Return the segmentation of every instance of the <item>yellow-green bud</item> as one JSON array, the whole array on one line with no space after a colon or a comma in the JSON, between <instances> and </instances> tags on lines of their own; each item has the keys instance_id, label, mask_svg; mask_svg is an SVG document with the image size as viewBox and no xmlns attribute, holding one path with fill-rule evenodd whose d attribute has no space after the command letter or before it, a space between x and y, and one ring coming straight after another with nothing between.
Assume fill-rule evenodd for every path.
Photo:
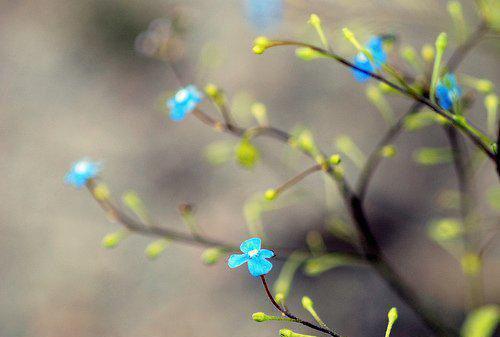
<instances>
[{"instance_id":1,"label":"yellow-green bud","mask_svg":"<svg viewBox=\"0 0 500 337\"><path fill-rule=\"evenodd\" d=\"M398 318L398 312L396 307L393 307L389 310L388 314L388 318L390 322L394 323Z\"/></svg>"},{"instance_id":2,"label":"yellow-green bud","mask_svg":"<svg viewBox=\"0 0 500 337\"><path fill-rule=\"evenodd\" d=\"M332 165L337 165L341 163L341 156L339 154L335 154L331 156L330 155L329 162Z\"/></svg>"},{"instance_id":3,"label":"yellow-green bud","mask_svg":"<svg viewBox=\"0 0 500 337\"><path fill-rule=\"evenodd\" d=\"M308 61L319 58L323 56L322 54L308 47L300 47L302 48L297 48L295 51L296 56L301 59L305 61Z\"/></svg>"},{"instance_id":4,"label":"yellow-green bud","mask_svg":"<svg viewBox=\"0 0 500 337\"><path fill-rule=\"evenodd\" d=\"M440 33L436 40L435 44L436 50L439 53L443 54L446 49L448 41L448 37L446 33L445 32L441 32L443 33Z\"/></svg>"},{"instance_id":5,"label":"yellow-green bud","mask_svg":"<svg viewBox=\"0 0 500 337\"><path fill-rule=\"evenodd\" d=\"M429 44L425 44L422 48L421 53L423 59L427 62L431 62L434 60L435 56L435 51L433 47Z\"/></svg>"},{"instance_id":6,"label":"yellow-green bud","mask_svg":"<svg viewBox=\"0 0 500 337\"><path fill-rule=\"evenodd\" d=\"M289 329L280 329L279 332L280 336L283 337L315 337L313 336L296 333Z\"/></svg>"},{"instance_id":7,"label":"yellow-green bud","mask_svg":"<svg viewBox=\"0 0 500 337\"><path fill-rule=\"evenodd\" d=\"M269 320L269 316L262 312L257 312L252 314L252 319L257 322L262 322L267 321Z\"/></svg>"},{"instance_id":8,"label":"yellow-green bud","mask_svg":"<svg viewBox=\"0 0 500 337\"><path fill-rule=\"evenodd\" d=\"M416 60L416 53L415 49L411 46L406 46L402 49L401 53L403 57L411 63Z\"/></svg>"},{"instance_id":9,"label":"yellow-green bud","mask_svg":"<svg viewBox=\"0 0 500 337\"><path fill-rule=\"evenodd\" d=\"M295 335L295 333L289 329L280 329L279 332L280 336L283 337L294 337Z\"/></svg>"},{"instance_id":10,"label":"yellow-green bud","mask_svg":"<svg viewBox=\"0 0 500 337\"><path fill-rule=\"evenodd\" d=\"M264 195L265 199L271 201L276 199L277 195L277 191L274 189L267 189Z\"/></svg>"},{"instance_id":11,"label":"yellow-green bud","mask_svg":"<svg viewBox=\"0 0 500 337\"><path fill-rule=\"evenodd\" d=\"M101 183L94 187L93 191L92 191L95 198L96 199L99 201L103 201L109 199L110 195L110 192L108 188L104 183Z\"/></svg>"},{"instance_id":12,"label":"yellow-green bud","mask_svg":"<svg viewBox=\"0 0 500 337\"><path fill-rule=\"evenodd\" d=\"M488 80L484 79L479 79L476 83L476 89L480 92L485 93L489 93L493 90L494 86L492 82Z\"/></svg>"},{"instance_id":13,"label":"yellow-green bud","mask_svg":"<svg viewBox=\"0 0 500 337\"><path fill-rule=\"evenodd\" d=\"M207 84L204 89L206 94L208 96L212 98L216 98L219 94L219 89L216 85L212 84Z\"/></svg>"},{"instance_id":14,"label":"yellow-green bud","mask_svg":"<svg viewBox=\"0 0 500 337\"><path fill-rule=\"evenodd\" d=\"M208 265L212 265L218 262L222 256L222 251L221 249L217 247L212 247L214 248L209 248L204 251L201 256L201 258L204 264Z\"/></svg>"},{"instance_id":15,"label":"yellow-green bud","mask_svg":"<svg viewBox=\"0 0 500 337\"><path fill-rule=\"evenodd\" d=\"M268 48L272 45L271 41L266 37L262 36L260 36L255 39L254 40L253 52L256 54L261 54Z\"/></svg>"},{"instance_id":16,"label":"yellow-green bud","mask_svg":"<svg viewBox=\"0 0 500 337\"><path fill-rule=\"evenodd\" d=\"M109 248L107 249L115 248L122 240L125 236L125 232L121 230L116 232L110 233L104 236L101 243L104 248Z\"/></svg>"},{"instance_id":17,"label":"yellow-green bud","mask_svg":"<svg viewBox=\"0 0 500 337\"><path fill-rule=\"evenodd\" d=\"M268 123L267 114L267 110L265 105L259 102L256 102L251 105L251 112L259 124L260 125L267 125Z\"/></svg>"},{"instance_id":18,"label":"yellow-green bud","mask_svg":"<svg viewBox=\"0 0 500 337\"><path fill-rule=\"evenodd\" d=\"M380 153L381 155L382 156L386 158L391 158L395 156L396 154L396 148L392 145L387 145L382 148Z\"/></svg>"},{"instance_id":19,"label":"yellow-green bud","mask_svg":"<svg viewBox=\"0 0 500 337\"><path fill-rule=\"evenodd\" d=\"M461 4L457 1L449 1L447 7L447 9L451 17L452 16L454 18L461 17L463 14L462 8Z\"/></svg>"},{"instance_id":20,"label":"yellow-green bud","mask_svg":"<svg viewBox=\"0 0 500 337\"><path fill-rule=\"evenodd\" d=\"M484 103L487 110L496 110L498 106L498 96L494 94L490 94L485 97Z\"/></svg>"},{"instance_id":21,"label":"yellow-green bud","mask_svg":"<svg viewBox=\"0 0 500 337\"><path fill-rule=\"evenodd\" d=\"M280 292L275 295L275 299L277 303L284 304L285 296L282 292Z\"/></svg>"},{"instance_id":22,"label":"yellow-green bud","mask_svg":"<svg viewBox=\"0 0 500 337\"><path fill-rule=\"evenodd\" d=\"M304 296L301 302L303 307L307 310L313 308L313 302L311 298L307 296Z\"/></svg>"},{"instance_id":23,"label":"yellow-green bud","mask_svg":"<svg viewBox=\"0 0 500 337\"><path fill-rule=\"evenodd\" d=\"M170 241L171 240L165 239L160 239L150 243L145 249L145 253L148 258L152 260L158 258L161 254L166 248Z\"/></svg>"},{"instance_id":24,"label":"yellow-green bud","mask_svg":"<svg viewBox=\"0 0 500 337\"><path fill-rule=\"evenodd\" d=\"M314 14L311 14L308 23L315 27L319 26L321 25L321 21L318 15Z\"/></svg>"},{"instance_id":25,"label":"yellow-green bud","mask_svg":"<svg viewBox=\"0 0 500 337\"><path fill-rule=\"evenodd\" d=\"M357 40L353 32L351 31L347 28L343 28L342 31L344 35L345 38L351 43L360 51L364 50L363 49L363 48L359 42Z\"/></svg>"},{"instance_id":26,"label":"yellow-green bud","mask_svg":"<svg viewBox=\"0 0 500 337\"><path fill-rule=\"evenodd\" d=\"M482 261L480 257L476 254L472 253L467 253L462 257L461 261L462 269L464 274L469 275L477 275L480 271L482 267Z\"/></svg>"}]
</instances>

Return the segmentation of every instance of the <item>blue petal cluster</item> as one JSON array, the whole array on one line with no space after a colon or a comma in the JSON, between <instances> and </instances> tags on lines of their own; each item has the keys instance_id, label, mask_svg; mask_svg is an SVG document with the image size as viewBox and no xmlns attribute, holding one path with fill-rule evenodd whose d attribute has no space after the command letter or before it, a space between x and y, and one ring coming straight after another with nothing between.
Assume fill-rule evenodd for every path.
<instances>
[{"instance_id":1,"label":"blue petal cluster","mask_svg":"<svg viewBox=\"0 0 500 337\"><path fill-rule=\"evenodd\" d=\"M89 180L95 178L99 174L100 170L100 165L87 159L83 159L73 164L70 170L67 174L65 178L65 182L72 185L77 188L80 188L86 185Z\"/></svg>"},{"instance_id":2,"label":"blue petal cluster","mask_svg":"<svg viewBox=\"0 0 500 337\"><path fill-rule=\"evenodd\" d=\"M371 38L365 46L365 47L372 55L374 59L374 64L367 58L365 54L361 52L356 55L354 59L354 65L361 69L371 72L374 72L380 69L387 61L387 54L383 47L383 40L380 36L376 36ZM352 69L353 75L356 81L361 82L365 82L370 79L369 75L355 69Z\"/></svg>"},{"instance_id":3,"label":"blue petal cluster","mask_svg":"<svg viewBox=\"0 0 500 337\"><path fill-rule=\"evenodd\" d=\"M167 101L167 105L170 110L170 118L174 121L180 121L184 119L188 113L192 112L202 100L203 96L194 85L190 85L183 88L176 93L174 97Z\"/></svg>"},{"instance_id":4,"label":"blue petal cluster","mask_svg":"<svg viewBox=\"0 0 500 337\"><path fill-rule=\"evenodd\" d=\"M454 74L447 73L440 79L437 85L436 90L436 96L438 100L439 105L444 109L449 110L453 108L453 104L458 101L462 94L462 90L458 85L456 77Z\"/></svg>"},{"instance_id":5,"label":"blue petal cluster","mask_svg":"<svg viewBox=\"0 0 500 337\"><path fill-rule=\"evenodd\" d=\"M246 0L246 15L251 24L259 31L265 31L272 27L276 26L281 22L283 14L283 0Z\"/></svg>"},{"instance_id":6,"label":"blue petal cluster","mask_svg":"<svg viewBox=\"0 0 500 337\"><path fill-rule=\"evenodd\" d=\"M228 261L228 266L231 268L235 268L240 266L245 263L249 264L248 265L248 269L251 275L255 277L267 274L272 268L272 263L266 259L270 258L274 256L274 252L270 250L265 249L261 249L261 238L252 238L245 241L241 244L240 249L244 254L235 254L231 255Z\"/></svg>"}]
</instances>

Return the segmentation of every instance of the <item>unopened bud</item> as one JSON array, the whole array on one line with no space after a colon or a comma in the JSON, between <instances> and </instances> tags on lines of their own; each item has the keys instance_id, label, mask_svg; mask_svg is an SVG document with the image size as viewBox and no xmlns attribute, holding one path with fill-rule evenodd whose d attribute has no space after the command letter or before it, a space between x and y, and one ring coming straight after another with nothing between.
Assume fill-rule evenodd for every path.
<instances>
[{"instance_id":1,"label":"unopened bud","mask_svg":"<svg viewBox=\"0 0 500 337\"><path fill-rule=\"evenodd\" d=\"M271 201L276 199L277 195L277 191L274 189L268 189L265 193L264 195L265 199Z\"/></svg>"}]
</instances>

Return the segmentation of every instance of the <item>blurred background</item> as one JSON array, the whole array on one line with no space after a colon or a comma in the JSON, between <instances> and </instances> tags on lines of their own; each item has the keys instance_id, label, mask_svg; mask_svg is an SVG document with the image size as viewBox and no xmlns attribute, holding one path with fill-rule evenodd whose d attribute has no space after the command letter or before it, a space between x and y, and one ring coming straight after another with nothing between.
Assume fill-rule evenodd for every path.
<instances>
[{"instance_id":1,"label":"blurred background","mask_svg":"<svg viewBox=\"0 0 500 337\"><path fill-rule=\"evenodd\" d=\"M326 59L307 63L295 58L293 49L276 49L258 57L251 52L252 40L257 34L319 42L307 20L310 13L319 13L335 50L344 55L353 55L353 49L342 39L341 28L348 25L363 40L377 33L396 34L400 43L411 44L419 51L424 43L432 43L440 31L453 31L444 0L341 0L287 1L268 18L261 18L243 0L178 1L88 0L84 1L41 0L0 2L1 139L0 186L0 336L179 336L276 336L281 324L257 324L250 319L255 311L273 312L258 282L243 269L229 271L224 261L209 267L200 262L201 249L174 243L156 261L149 261L142 252L151 239L133 234L112 251L101 248L102 236L119 228L109 223L86 190L78 191L64 184L64 175L74 161L87 156L104 164L102 176L116 197L131 189L137 191L153 216L165 226L185 230L176 206L185 201L194 204L201 227L209 236L237 243L248 237L243 207L252 196L278 185L310 165L303 157L290 154L281 145L261 138L255 142L263 157L253 170L244 170L233 160L215 167L206 160L206 144L235 145L237 140L208 128L192 117L178 124L169 119L163 101L182 84L194 83L202 87L210 81L224 88L242 125L252 125L248 106L256 100L266 105L271 123L289 131L299 124L311 129L318 144L329 153L336 151L334 143L337 136L347 134L367 154L388 127L365 96L365 86L354 81L349 70ZM382 163L370 187L366 206L375 233L393 265L428 304L447 322L456 326L464 319L465 285L459 262L427 236L427 223L438 217L458 215L456 211L439 207L441 191L457 188L452 165L423 166L413 162L412 152L419 147L448 145L441 128L433 126L401 136L397 141L398 156ZM317 278L298 273L288 305L303 316L307 316L299 306L301 295L310 295L326 322L347 337L383 336L388 308L396 305L401 313L393 336L422 336L430 334L370 268L346 266L327 271ZM324 225L331 215L348 220L340 199L333 189L330 214L325 210L323 178L318 173L291 191L285 206L262 215L269 245L302 246L306 232L318 229L328 243L332 239ZM498 39L484 39L463 64L462 72L499 83ZM499 248L489 250L484 267L485 302L500 302ZM498 220L498 215L485 200L488 189L499 185L490 162L485 164L477 174L478 207L485 217ZM486 118L482 100L476 100L471 119L484 130ZM465 16L471 28L479 24L472 1L463 1ZM399 117L412 103L402 97L390 97L390 102ZM360 170L346 159L346 176L353 183ZM161 57L171 59L181 78L181 84ZM203 109L217 117L216 111L206 102ZM269 280L275 279L281 264L277 262Z\"/></svg>"}]
</instances>

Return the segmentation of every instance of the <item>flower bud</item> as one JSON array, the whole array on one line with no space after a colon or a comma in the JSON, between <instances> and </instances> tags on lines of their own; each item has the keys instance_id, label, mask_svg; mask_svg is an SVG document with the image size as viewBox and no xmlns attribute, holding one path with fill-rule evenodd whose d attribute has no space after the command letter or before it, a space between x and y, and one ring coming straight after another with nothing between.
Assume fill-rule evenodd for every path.
<instances>
[{"instance_id":1,"label":"flower bud","mask_svg":"<svg viewBox=\"0 0 500 337\"><path fill-rule=\"evenodd\" d=\"M221 249L217 247L212 247L214 248L209 248L202 252L201 258L204 264L208 265L212 265L218 262L223 255Z\"/></svg>"},{"instance_id":2,"label":"flower bud","mask_svg":"<svg viewBox=\"0 0 500 337\"><path fill-rule=\"evenodd\" d=\"M93 190L92 192L94 196L95 199L99 201L103 201L108 200L110 196L110 192L108 186L103 183L99 183L101 184L96 185Z\"/></svg>"},{"instance_id":3,"label":"flower bud","mask_svg":"<svg viewBox=\"0 0 500 337\"><path fill-rule=\"evenodd\" d=\"M274 189L269 189L265 191L264 197L265 199L271 201L276 199L277 195L277 191Z\"/></svg>"},{"instance_id":4,"label":"flower bud","mask_svg":"<svg viewBox=\"0 0 500 337\"><path fill-rule=\"evenodd\" d=\"M304 296L301 302L304 309L309 310L313 308L313 302L311 298L307 296Z\"/></svg>"},{"instance_id":5,"label":"flower bud","mask_svg":"<svg viewBox=\"0 0 500 337\"><path fill-rule=\"evenodd\" d=\"M302 47L296 49L295 54L297 57L305 61L311 61L311 60L319 58L323 56L322 54L308 47Z\"/></svg>"},{"instance_id":6,"label":"flower bud","mask_svg":"<svg viewBox=\"0 0 500 337\"><path fill-rule=\"evenodd\" d=\"M421 53L423 59L427 62L432 62L434 59L435 55L435 51L433 47L429 44L425 44L422 48Z\"/></svg>"},{"instance_id":7,"label":"flower bud","mask_svg":"<svg viewBox=\"0 0 500 337\"><path fill-rule=\"evenodd\" d=\"M145 250L146 255L149 259L153 260L159 257L161 254L166 248L170 242L170 240L166 239L160 239L155 241L154 241L147 246Z\"/></svg>"},{"instance_id":8,"label":"flower bud","mask_svg":"<svg viewBox=\"0 0 500 337\"><path fill-rule=\"evenodd\" d=\"M390 322L394 323L398 318L398 312L396 307L393 307L389 310L388 314L388 318Z\"/></svg>"},{"instance_id":9,"label":"flower bud","mask_svg":"<svg viewBox=\"0 0 500 337\"><path fill-rule=\"evenodd\" d=\"M329 162L332 165L336 165L340 164L342 160L341 161L341 156L339 154L335 154L331 156L330 155Z\"/></svg>"},{"instance_id":10,"label":"flower bud","mask_svg":"<svg viewBox=\"0 0 500 337\"><path fill-rule=\"evenodd\" d=\"M255 39L254 40L253 52L256 54L263 54L266 49L272 46L272 42L266 37L262 36L260 36Z\"/></svg>"},{"instance_id":11,"label":"flower bud","mask_svg":"<svg viewBox=\"0 0 500 337\"><path fill-rule=\"evenodd\" d=\"M443 54L446 49L448 42L448 37L446 33L445 32L441 32L443 33L440 33L436 40L435 44L436 50L438 53Z\"/></svg>"},{"instance_id":12,"label":"flower bud","mask_svg":"<svg viewBox=\"0 0 500 337\"><path fill-rule=\"evenodd\" d=\"M257 322L261 322L268 321L268 315L262 312L257 312L252 314L252 319Z\"/></svg>"},{"instance_id":13,"label":"flower bud","mask_svg":"<svg viewBox=\"0 0 500 337\"><path fill-rule=\"evenodd\" d=\"M381 156L385 157L386 158L391 158L395 156L396 154L396 148L392 145L387 145L383 147L380 152Z\"/></svg>"},{"instance_id":14,"label":"flower bud","mask_svg":"<svg viewBox=\"0 0 500 337\"><path fill-rule=\"evenodd\" d=\"M103 247L108 249L115 248L122 241L125 236L125 231L121 230L105 235L101 242L102 246Z\"/></svg>"}]
</instances>

